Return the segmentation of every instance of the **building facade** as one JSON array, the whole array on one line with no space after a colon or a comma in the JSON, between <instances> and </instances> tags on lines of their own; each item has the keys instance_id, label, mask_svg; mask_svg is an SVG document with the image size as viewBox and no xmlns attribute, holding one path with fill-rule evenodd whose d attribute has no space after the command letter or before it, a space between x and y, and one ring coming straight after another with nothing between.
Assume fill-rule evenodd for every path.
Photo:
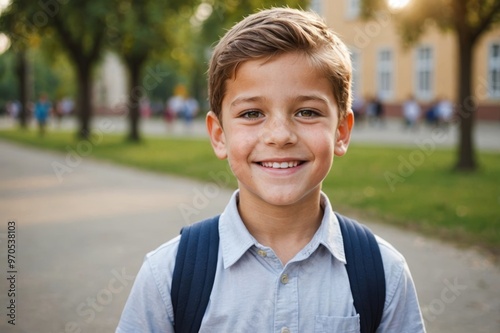
<instances>
[{"instance_id":1,"label":"building facade","mask_svg":"<svg viewBox=\"0 0 500 333\"><path fill-rule=\"evenodd\" d=\"M412 95L424 109L429 108L437 99L447 99L453 103L457 100L458 61L456 40L452 33L444 33L431 26L415 45L404 48L389 13L379 13L373 20L365 21L360 18L360 0L314 0L311 7L326 19L328 24L350 48L354 68L353 81L354 96L358 101L370 99L376 96L383 102L386 114L390 116L400 116L402 103ZM485 34L475 46L472 90L477 102L477 119L500 121L500 25Z\"/></svg>"},{"instance_id":2,"label":"building facade","mask_svg":"<svg viewBox=\"0 0 500 333\"><path fill-rule=\"evenodd\" d=\"M127 87L128 78L124 66L119 58L115 53L107 52L104 56L97 76L94 82L94 102L95 112L99 114L120 114L125 111L118 107L125 105L128 102Z\"/></svg>"}]
</instances>

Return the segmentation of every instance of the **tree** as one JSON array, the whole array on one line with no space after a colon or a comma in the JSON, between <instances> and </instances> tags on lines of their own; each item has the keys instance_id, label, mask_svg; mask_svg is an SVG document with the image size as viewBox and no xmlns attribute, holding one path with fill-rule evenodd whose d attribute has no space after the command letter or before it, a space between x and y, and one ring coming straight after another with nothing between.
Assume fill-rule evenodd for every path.
<instances>
[{"instance_id":1,"label":"tree","mask_svg":"<svg viewBox=\"0 0 500 333\"><path fill-rule=\"evenodd\" d=\"M219 39L223 33L242 18L251 14L258 10L273 7L287 6L291 8L300 8L307 9L310 3L310 0L242 0L238 1L228 0L223 1L211 1L213 2L211 14L203 23L203 29L202 34L203 38L211 43Z\"/></svg>"},{"instance_id":2,"label":"tree","mask_svg":"<svg viewBox=\"0 0 500 333\"><path fill-rule=\"evenodd\" d=\"M105 21L106 15L115 9L111 1L88 0L56 1L39 2L27 0L12 0L11 6L2 14L2 18L11 16L16 28L15 33L11 34L16 43L24 43L31 35L36 34L44 38L51 37L58 41L61 47L67 54L75 69L78 83L77 101L76 105L80 126L78 134L82 138L88 138L90 134L90 122L92 114L92 72L100 57L103 49L107 26Z\"/></svg>"},{"instance_id":3,"label":"tree","mask_svg":"<svg viewBox=\"0 0 500 333\"><path fill-rule=\"evenodd\" d=\"M29 88L29 75L28 52L30 48L36 46L39 37L36 31L27 28L21 22L28 22L27 13L21 9L20 4L16 2L12 2L6 10L0 15L0 31L6 34L10 38L11 47L16 55L15 71L17 75L18 89L20 106L19 121L20 127L24 129L27 127L29 104L30 97Z\"/></svg>"},{"instance_id":4,"label":"tree","mask_svg":"<svg viewBox=\"0 0 500 333\"><path fill-rule=\"evenodd\" d=\"M47 28L52 28L58 36L60 43L75 67L78 84L77 103L76 103L80 125L78 136L83 139L87 139L90 135L90 123L93 111L92 72L100 57L104 46L104 37L106 33L106 25L105 18L107 13L114 10L110 1L88 0L72 0L60 7L56 5L49 9L50 17L48 21Z\"/></svg>"},{"instance_id":5,"label":"tree","mask_svg":"<svg viewBox=\"0 0 500 333\"><path fill-rule=\"evenodd\" d=\"M473 134L476 106L472 90L474 48L482 35L500 21L500 0L412 0L405 7L393 12L395 21L404 41L410 44L416 42L429 26L436 26L443 31L451 31L455 35L457 47L456 51L458 56L458 75L457 92L458 100L456 104L460 130L458 152L455 168L460 171L472 171L477 168L477 164L473 140ZM378 10L383 9L387 10L387 2L383 0L362 0L362 8L365 17L369 18Z\"/></svg>"},{"instance_id":6,"label":"tree","mask_svg":"<svg viewBox=\"0 0 500 333\"><path fill-rule=\"evenodd\" d=\"M127 107L127 111L129 119L129 130L128 139L132 141L139 141L140 100L146 96L164 77L164 73L156 67L144 77L142 76L145 63L155 54L173 48L171 35L177 32L168 30L168 21L179 14L179 10L183 8L190 8L196 0L185 1L127 0L115 0L116 9L108 18L108 24L111 28L109 44L122 58L128 71L129 77L129 85Z\"/></svg>"},{"instance_id":7,"label":"tree","mask_svg":"<svg viewBox=\"0 0 500 333\"><path fill-rule=\"evenodd\" d=\"M222 35L238 21L260 9L281 6L288 6L292 8L307 8L311 0L243 0L237 1L231 0L211 1L207 0L201 2L199 6L195 8L188 21L188 25L182 27L181 32L175 35L178 40L176 51L174 56L179 63L181 71L188 81L194 96L199 100L206 97L206 79L205 75L210 54L212 48Z\"/></svg>"}]
</instances>

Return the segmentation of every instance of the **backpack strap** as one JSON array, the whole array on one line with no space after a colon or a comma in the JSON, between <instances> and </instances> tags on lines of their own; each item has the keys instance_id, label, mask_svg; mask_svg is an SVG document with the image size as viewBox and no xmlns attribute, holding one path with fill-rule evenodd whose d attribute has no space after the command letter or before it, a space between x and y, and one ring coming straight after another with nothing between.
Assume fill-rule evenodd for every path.
<instances>
[{"instance_id":1,"label":"backpack strap","mask_svg":"<svg viewBox=\"0 0 500 333\"><path fill-rule=\"evenodd\" d=\"M219 237L218 227L219 216L211 218L186 227L181 230L181 236L173 274L171 294L172 304L174 311L174 316L175 332L179 333L198 332L207 306L209 301L215 277L218 259Z\"/></svg>"},{"instance_id":2,"label":"backpack strap","mask_svg":"<svg viewBox=\"0 0 500 333\"><path fill-rule=\"evenodd\" d=\"M219 216L196 223L181 230L181 238L175 264L172 282L171 297L174 311L175 333L181 333L198 332L209 300L215 277L218 255L219 240L218 227ZM361 333L369 333L376 332L383 314L386 290L384 268L378 244L372 232L365 226L340 214L336 214L342 233L347 264L346 267L355 308L360 316Z\"/></svg>"},{"instance_id":3,"label":"backpack strap","mask_svg":"<svg viewBox=\"0 0 500 333\"><path fill-rule=\"evenodd\" d=\"M355 308L360 316L361 333L368 333L375 332L380 324L382 318L384 307L386 290L384 269L379 247L374 235L367 227L351 219L336 213L340 226L343 238L345 255L347 263L346 268L348 275Z\"/></svg>"}]
</instances>

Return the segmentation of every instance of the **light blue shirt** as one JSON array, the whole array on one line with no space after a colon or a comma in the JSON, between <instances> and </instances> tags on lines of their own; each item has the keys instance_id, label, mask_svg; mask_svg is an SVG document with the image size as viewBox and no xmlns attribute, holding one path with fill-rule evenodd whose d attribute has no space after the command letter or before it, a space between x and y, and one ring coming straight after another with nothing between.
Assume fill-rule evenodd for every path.
<instances>
[{"instance_id":1,"label":"light blue shirt","mask_svg":"<svg viewBox=\"0 0 500 333\"><path fill-rule=\"evenodd\" d=\"M322 194L323 218L321 225L312 239L291 261L283 265L271 248L259 244L247 230L240 217L237 207L237 190L220 218L219 230L220 240L217 271L209 303L202 322L200 332L266 332L285 333L336 332L343 333L360 332L359 318L354 307L345 265L346 261L340 227L326 195ZM147 255L135 281L116 332L121 333L154 332L173 332L173 312L170 295L172 277L179 240L178 236ZM377 332L414 333L425 332L414 286L408 267L403 256L385 241L377 237L383 260L386 279L386 297L383 318Z\"/></svg>"}]
</instances>

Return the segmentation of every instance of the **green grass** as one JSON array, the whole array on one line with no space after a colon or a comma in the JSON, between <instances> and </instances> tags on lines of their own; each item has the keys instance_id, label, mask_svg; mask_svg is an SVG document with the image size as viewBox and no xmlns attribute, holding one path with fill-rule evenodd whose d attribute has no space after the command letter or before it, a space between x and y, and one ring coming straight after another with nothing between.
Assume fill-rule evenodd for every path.
<instances>
[{"instance_id":1,"label":"green grass","mask_svg":"<svg viewBox=\"0 0 500 333\"><path fill-rule=\"evenodd\" d=\"M455 153L450 150L435 150L427 154L416 148L400 148L383 146L351 145L345 157L335 159L333 168L323 185L323 189L329 196L335 209L379 221L417 230L423 233L462 244L482 247L493 251L497 256L500 252L500 153L478 153L480 168L476 173L463 174L451 171ZM194 178L206 181L213 181L211 172L227 172L227 162L216 159L207 139L156 138L149 137L139 144L126 142L121 135L107 134L102 137L95 136L89 144L75 139L73 133L52 132L40 139L35 131L2 130L0 137L39 148L54 150L67 154L71 150L84 152L83 148L90 147L89 157L122 164L157 172ZM232 178L228 187L235 188L236 182Z\"/></svg>"}]
</instances>

